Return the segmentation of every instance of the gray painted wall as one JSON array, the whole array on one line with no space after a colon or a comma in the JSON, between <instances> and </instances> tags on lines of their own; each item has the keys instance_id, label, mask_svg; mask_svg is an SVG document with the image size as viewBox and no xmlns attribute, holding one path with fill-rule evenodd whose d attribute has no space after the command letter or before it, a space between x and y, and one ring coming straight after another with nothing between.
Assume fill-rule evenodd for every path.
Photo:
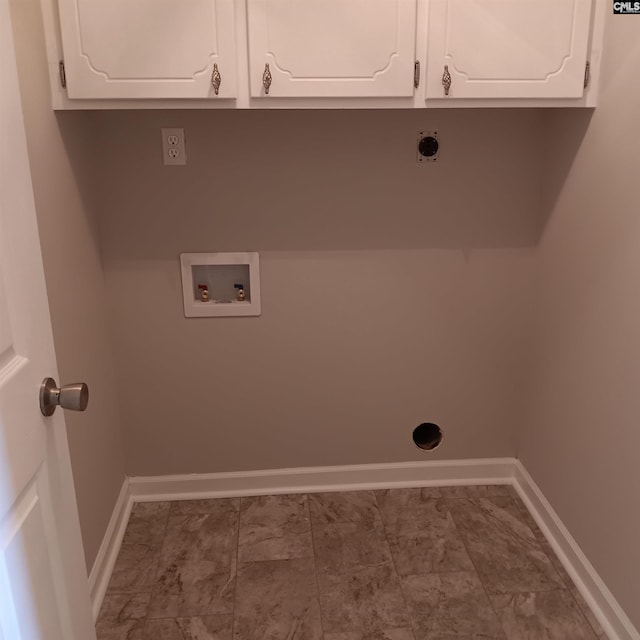
<instances>
[{"instance_id":1,"label":"gray painted wall","mask_svg":"<svg viewBox=\"0 0 640 640\"><path fill-rule=\"evenodd\" d=\"M637 80L640 63L640 41L637 21L628 16L608 16L602 88L598 107L590 120L559 111L549 121L549 139L557 141L549 156L549 193L556 200L536 255L535 297L538 314L529 370L531 375L529 400L522 413L524 420L519 435L518 455L638 629L640 625L638 598L640 591L640 511L637 504L640 485L640 396L637 385L640 380L640 298L637 294L640 270L640 194L638 190L640 86Z\"/></svg>"},{"instance_id":2,"label":"gray painted wall","mask_svg":"<svg viewBox=\"0 0 640 640\"><path fill-rule=\"evenodd\" d=\"M128 471L132 475L202 472L428 459L506 456L515 454L514 427L520 416L523 332L528 316L530 267L543 221L536 140L541 120L535 111L446 112L383 111L175 112L105 112L94 115L98 199L105 273L120 386ZM179 264L180 252L260 251L263 314L258 318L184 319ZM160 127L184 126L187 143L187 167L166 167L161 164ZM438 164L417 164L415 157L416 133L423 128L438 128L443 150ZM415 449L411 430L423 421L438 421L445 433L443 445L430 455Z\"/></svg>"}]
</instances>

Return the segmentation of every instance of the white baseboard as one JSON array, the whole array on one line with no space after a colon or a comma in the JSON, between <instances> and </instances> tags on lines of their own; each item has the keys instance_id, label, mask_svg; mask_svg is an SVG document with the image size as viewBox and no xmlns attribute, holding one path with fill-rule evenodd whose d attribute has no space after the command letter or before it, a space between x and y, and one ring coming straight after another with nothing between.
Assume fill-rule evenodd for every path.
<instances>
[{"instance_id":1,"label":"white baseboard","mask_svg":"<svg viewBox=\"0 0 640 640\"><path fill-rule=\"evenodd\" d=\"M129 487L134 501L153 501L313 492L359 490L399 487L438 486L461 484L511 484L514 472L515 458L510 458L393 463L283 469L256 471L146 477L131 477Z\"/></svg>"},{"instance_id":2,"label":"white baseboard","mask_svg":"<svg viewBox=\"0 0 640 640\"><path fill-rule=\"evenodd\" d=\"M577 587L610 640L640 640L640 634L626 615L597 572L532 478L521 463L516 461L513 484L521 498Z\"/></svg>"},{"instance_id":3,"label":"white baseboard","mask_svg":"<svg viewBox=\"0 0 640 640\"><path fill-rule=\"evenodd\" d=\"M512 484L577 586L610 640L640 640L640 635L529 474L516 458L497 458L443 461L393 463L324 467L315 467L239 472L140 477L128 478L124 483L89 579L94 617L98 615L124 534L133 503L140 502L299 493L432 486L494 484Z\"/></svg>"},{"instance_id":4,"label":"white baseboard","mask_svg":"<svg viewBox=\"0 0 640 640\"><path fill-rule=\"evenodd\" d=\"M133 502L130 494L129 479L125 478L108 524L100 547L89 576L89 586L94 622L97 619L120 548L129 518Z\"/></svg>"}]
</instances>

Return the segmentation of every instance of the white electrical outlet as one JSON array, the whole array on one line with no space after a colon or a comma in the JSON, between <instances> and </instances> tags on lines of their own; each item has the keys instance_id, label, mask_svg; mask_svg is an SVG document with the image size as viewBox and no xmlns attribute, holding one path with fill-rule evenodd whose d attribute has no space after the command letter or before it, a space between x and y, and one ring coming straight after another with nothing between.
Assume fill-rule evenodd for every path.
<instances>
[{"instance_id":1,"label":"white electrical outlet","mask_svg":"<svg viewBox=\"0 0 640 640\"><path fill-rule=\"evenodd\" d=\"M165 165L186 165L186 151L184 133L184 129L180 128L161 128L162 139L163 161Z\"/></svg>"}]
</instances>

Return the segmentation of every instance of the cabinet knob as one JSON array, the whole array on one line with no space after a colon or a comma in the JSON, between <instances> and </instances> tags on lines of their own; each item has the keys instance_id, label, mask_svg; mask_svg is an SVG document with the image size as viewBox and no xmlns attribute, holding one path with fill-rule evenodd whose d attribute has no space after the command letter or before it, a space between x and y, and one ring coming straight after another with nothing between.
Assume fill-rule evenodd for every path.
<instances>
[{"instance_id":1,"label":"cabinet knob","mask_svg":"<svg viewBox=\"0 0 640 640\"><path fill-rule=\"evenodd\" d=\"M452 78L449 72L448 65L444 65L444 72L442 78L442 83L444 88L445 96L448 96L452 81Z\"/></svg>"},{"instance_id":2,"label":"cabinet knob","mask_svg":"<svg viewBox=\"0 0 640 640\"><path fill-rule=\"evenodd\" d=\"M216 63L214 63L213 70L211 78L211 83L214 89L215 95L219 95L219 91L221 83L221 75L219 71L218 67Z\"/></svg>"},{"instance_id":3,"label":"cabinet knob","mask_svg":"<svg viewBox=\"0 0 640 640\"><path fill-rule=\"evenodd\" d=\"M272 76L269 68L269 64L266 62L264 72L262 78L265 94L268 95L269 91L272 81Z\"/></svg>"}]
</instances>

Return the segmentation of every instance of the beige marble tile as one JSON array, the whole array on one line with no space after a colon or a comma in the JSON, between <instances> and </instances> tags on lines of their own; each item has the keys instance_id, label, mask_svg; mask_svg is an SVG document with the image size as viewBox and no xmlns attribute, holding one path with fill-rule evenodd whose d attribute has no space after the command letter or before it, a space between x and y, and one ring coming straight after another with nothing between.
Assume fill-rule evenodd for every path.
<instances>
[{"instance_id":1,"label":"beige marble tile","mask_svg":"<svg viewBox=\"0 0 640 640\"><path fill-rule=\"evenodd\" d=\"M537 540L546 542L546 538L538 526L535 520L522 501L518 496L513 499L513 504L515 511L525 524L530 528Z\"/></svg>"},{"instance_id":2,"label":"beige marble tile","mask_svg":"<svg viewBox=\"0 0 640 640\"><path fill-rule=\"evenodd\" d=\"M546 538L540 529L532 516L520 498L517 495L514 499L515 506L523 520L527 524L534 534L540 545L547 555L573 597L593 629L597 637L606 640L606 635L597 619L582 596Z\"/></svg>"},{"instance_id":3,"label":"beige marble tile","mask_svg":"<svg viewBox=\"0 0 640 640\"><path fill-rule=\"evenodd\" d=\"M96 625L97 640L143 640L143 631L149 603L150 594L135 594L131 595L106 595Z\"/></svg>"},{"instance_id":4,"label":"beige marble tile","mask_svg":"<svg viewBox=\"0 0 640 640\"><path fill-rule=\"evenodd\" d=\"M452 500L448 502L453 517L481 579L490 594L495 594L550 590L563 588L564 584L561 578L531 530L517 514L511 498L496 497L464 500Z\"/></svg>"},{"instance_id":5,"label":"beige marble tile","mask_svg":"<svg viewBox=\"0 0 640 640\"><path fill-rule=\"evenodd\" d=\"M548 541L538 526L535 520L524 504L519 498L515 498L514 503L515 511L512 511L533 533L538 543L547 556L562 579L565 586L570 589L575 588L572 580Z\"/></svg>"},{"instance_id":6,"label":"beige marble tile","mask_svg":"<svg viewBox=\"0 0 640 640\"><path fill-rule=\"evenodd\" d=\"M514 500L520 500L518 492L514 485L506 485L508 486L509 494Z\"/></svg>"},{"instance_id":7,"label":"beige marble tile","mask_svg":"<svg viewBox=\"0 0 640 640\"><path fill-rule=\"evenodd\" d=\"M496 485L329 493L302 495L135 504L97 625L98 640L231 640L233 603L236 597L236 640L479 640L505 639L465 549L466 544L511 640L607 640L603 631L536 524L511 487ZM236 543L240 537L242 566L236 579Z\"/></svg>"},{"instance_id":8,"label":"beige marble tile","mask_svg":"<svg viewBox=\"0 0 640 640\"><path fill-rule=\"evenodd\" d=\"M584 598L578 590L574 583L571 580L567 585L569 591L583 614L593 630L597 638L607 640L607 636L599 621L589 607L589 606Z\"/></svg>"},{"instance_id":9,"label":"beige marble tile","mask_svg":"<svg viewBox=\"0 0 640 640\"><path fill-rule=\"evenodd\" d=\"M528 510L517 494L515 497L493 496L489 497L492 503L500 507L510 514L514 519L518 520L533 533L534 537L542 547L549 547L549 543L536 522L532 515Z\"/></svg>"},{"instance_id":10,"label":"beige marble tile","mask_svg":"<svg viewBox=\"0 0 640 640\"><path fill-rule=\"evenodd\" d=\"M156 578L161 546L142 544L123 544L119 552L109 584L107 594L124 594L149 592L153 589Z\"/></svg>"},{"instance_id":11,"label":"beige marble tile","mask_svg":"<svg viewBox=\"0 0 640 640\"><path fill-rule=\"evenodd\" d=\"M234 639L239 640L322 640L322 629L313 558L251 562L239 565L238 577L236 589L236 600L234 626Z\"/></svg>"},{"instance_id":12,"label":"beige marble tile","mask_svg":"<svg viewBox=\"0 0 640 640\"><path fill-rule=\"evenodd\" d=\"M340 574L392 563L392 557L381 521L369 523L363 521L353 523L318 524L313 526L314 538L314 544L317 572L322 573L329 573Z\"/></svg>"},{"instance_id":13,"label":"beige marble tile","mask_svg":"<svg viewBox=\"0 0 640 640\"><path fill-rule=\"evenodd\" d=\"M566 590L531 593L523 593L495 596L491 597L493 604L503 624L508 640L596 640L595 634L572 597Z\"/></svg>"},{"instance_id":14,"label":"beige marble tile","mask_svg":"<svg viewBox=\"0 0 640 640\"><path fill-rule=\"evenodd\" d=\"M407 509L415 510L427 505L435 500L441 500L447 498L467 498L466 486L451 486L449 487L435 487L377 490L374 492L380 510L388 515L392 515Z\"/></svg>"},{"instance_id":15,"label":"beige marble tile","mask_svg":"<svg viewBox=\"0 0 640 640\"><path fill-rule=\"evenodd\" d=\"M570 576L553 550L550 544L542 534L538 542L547 555L555 568L562 579L564 584L574 599L598 638L607 638L600 624L576 586Z\"/></svg>"},{"instance_id":16,"label":"beige marble tile","mask_svg":"<svg viewBox=\"0 0 640 640\"><path fill-rule=\"evenodd\" d=\"M233 593L236 571L237 511L229 504L220 504L217 512L195 513L188 515L171 515L168 520L167 531L159 561L158 572L149 611L149 618L186 617L231 613L233 608Z\"/></svg>"},{"instance_id":17,"label":"beige marble tile","mask_svg":"<svg viewBox=\"0 0 640 640\"><path fill-rule=\"evenodd\" d=\"M324 634L324 640L415 640L412 630L408 627L404 628L400 628L375 631L369 633L361 632L327 633Z\"/></svg>"},{"instance_id":18,"label":"beige marble tile","mask_svg":"<svg viewBox=\"0 0 640 640\"><path fill-rule=\"evenodd\" d=\"M308 495L312 524L324 524L358 522L372 523L380 521L380 515L374 493L370 491L357 491L353 492L333 492L312 494Z\"/></svg>"},{"instance_id":19,"label":"beige marble tile","mask_svg":"<svg viewBox=\"0 0 640 640\"><path fill-rule=\"evenodd\" d=\"M401 493L398 502L387 497L383 498L381 511L388 540L397 572L401 575L441 572L472 570L473 566L445 501L432 499L422 500L418 494L414 494L414 499L407 499Z\"/></svg>"},{"instance_id":20,"label":"beige marble tile","mask_svg":"<svg viewBox=\"0 0 640 640\"><path fill-rule=\"evenodd\" d=\"M569 575L549 543L543 535L539 538L537 538L538 543L549 559L561 578L565 587L573 587L573 583Z\"/></svg>"},{"instance_id":21,"label":"beige marble tile","mask_svg":"<svg viewBox=\"0 0 640 640\"><path fill-rule=\"evenodd\" d=\"M215 514L221 517L229 517L234 514L238 515L240 507L240 498L221 498L217 499L202 499L175 501L170 503L170 516L183 516L209 514Z\"/></svg>"},{"instance_id":22,"label":"beige marble tile","mask_svg":"<svg viewBox=\"0 0 640 640\"><path fill-rule=\"evenodd\" d=\"M165 531L170 509L170 502L140 502L134 504L125 533L123 540L123 544L136 544L157 547L161 546Z\"/></svg>"},{"instance_id":23,"label":"beige marble tile","mask_svg":"<svg viewBox=\"0 0 640 640\"><path fill-rule=\"evenodd\" d=\"M504 640L506 636L477 575L473 572L458 572L435 574L406 576L401 579L404 594L412 620L416 640L474 640L478 638L485 640Z\"/></svg>"},{"instance_id":24,"label":"beige marble tile","mask_svg":"<svg viewBox=\"0 0 640 640\"><path fill-rule=\"evenodd\" d=\"M465 491L468 498L477 498L497 496L507 496L512 497L511 486L509 485L476 485L472 486L466 486Z\"/></svg>"},{"instance_id":25,"label":"beige marble tile","mask_svg":"<svg viewBox=\"0 0 640 640\"><path fill-rule=\"evenodd\" d=\"M318 578L324 633L361 632L368 638L389 629L410 628L410 622L399 580L391 564L384 564L380 566L343 573L326 573L319 571Z\"/></svg>"},{"instance_id":26,"label":"beige marble tile","mask_svg":"<svg viewBox=\"0 0 640 640\"><path fill-rule=\"evenodd\" d=\"M156 502L152 503L136 503L133 507L125 533L120 551L113 570L107 592L113 594L118 593L123 594L149 592L153 587L156 575L158 559L162 542L165 532L170 506L169 502Z\"/></svg>"},{"instance_id":27,"label":"beige marble tile","mask_svg":"<svg viewBox=\"0 0 640 640\"><path fill-rule=\"evenodd\" d=\"M310 520L306 495L277 495L242 498L241 502L238 562L245 562L267 560L279 560L312 557L313 552Z\"/></svg>"},{"instance_id":28,"label":"beige marble tile","mask_svg":"<svg viewBox=\"0 0 640 640\"><path fill-rule=\"evenodd\" d=\"M165 531L171 503L165 502L134 503L120 551L114 567L107 593L139 593L151 591L156 578L157 564Z\"/></svg>"},{"instance_id":29,"label":"beige marble tile","mask_svg":"<svg viewBox=\"0 0 640 640\"><path fill-rule=\"evenodd\" d=\"M229 615L220 615L216 616L210 616L183 618L153 619L148 620L145 627L143 640L231 640L233 617Z\"/></svg>"}]
</instances>

